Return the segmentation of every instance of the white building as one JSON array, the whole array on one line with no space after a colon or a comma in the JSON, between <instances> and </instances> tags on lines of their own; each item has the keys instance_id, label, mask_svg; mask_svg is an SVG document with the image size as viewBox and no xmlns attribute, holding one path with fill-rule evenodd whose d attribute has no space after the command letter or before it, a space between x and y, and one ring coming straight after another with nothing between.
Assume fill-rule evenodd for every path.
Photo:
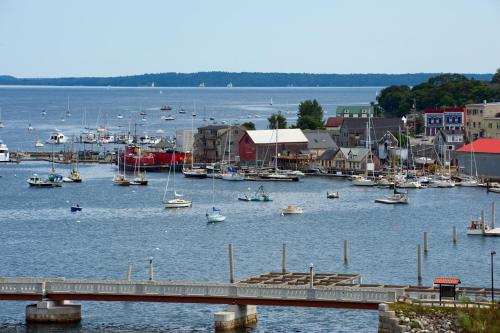
<instances>
[{"instance_id":1,"label":"white building","mask_svg":"<svg viewBox=\"0 0 500 333\"><path fill-rule=\"evenodd\" d=\"M192 152L194 139L194 134L197 133L193 130L177 130L176 133L176 147L177 151L184 152Z\"/></svg>"}]
</instances>

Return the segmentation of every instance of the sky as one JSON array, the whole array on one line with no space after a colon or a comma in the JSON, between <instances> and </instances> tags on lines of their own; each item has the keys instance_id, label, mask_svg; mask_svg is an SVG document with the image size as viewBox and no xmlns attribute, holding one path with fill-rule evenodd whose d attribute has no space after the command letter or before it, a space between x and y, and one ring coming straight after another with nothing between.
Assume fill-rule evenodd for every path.
<instances>
[{"instance_id":1,"label":"sky","mask_svg":"<svg viewBox=\"0 0 500 333\"><path fill-rule=\"evenodd\" d=\"M24 77L108 76L167 72L232 71L334 73L405 73L428 72L492 73L500 66L500 0L255 0L249 1L227 0L13 0L0 0L0 74Z\"/></svg>"}]
</instances>

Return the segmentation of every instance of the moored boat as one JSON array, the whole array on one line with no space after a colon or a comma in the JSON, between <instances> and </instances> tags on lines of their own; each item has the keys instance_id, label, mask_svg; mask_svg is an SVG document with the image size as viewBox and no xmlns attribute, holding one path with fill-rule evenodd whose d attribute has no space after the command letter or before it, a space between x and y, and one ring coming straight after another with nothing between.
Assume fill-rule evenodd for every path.
<instances>
[{"instance_id":1,"label":"moored boat","mask_svg":"<svg viewBox=\"0 0 500 333\"><path fill-rule=\"evenodd\" d=\"M30 187L50 188L55 187L60 187L62 186L60 182L52 182L47 179L44 179L37 175L38 174L33 174L27 181Z\"/></svg>"},{"instance_id":2,"label":"moored boat","mask_svg":"<svg viewBox=\"0 0 500 333\"><path fill-rule=\"evenodd\" d=\"M67 139L64 134L60 131L56 129L50 134L50 135L49 139L45 142L47 143L50 144L63 144L67 142Z\"/></svg>"},{"instance_id":3,"label":"moored boat","mask_svg":"<svg viewBox=\"0 0 500 333\"><path fill-rule=\"evenodd\" d=\"M339 198L339 193L337 192L327 192L327 199L332 199Z\"/></svg>"},{"instance_id":4,"label":"moored boat","mask_svg":"<svg viewBox=\"0 0 500 333\"><path fill-rule=\"evenodd\" d=\"M5 145L1 139L0 142L0 162L9 162L10 160L10 155L9 150L6 144Z\"/></svg>"},{"instance_id":5,"label":"moored boat","mask_svg":"<svg viewBox=\"0 0 500 333\"><path fill-rule=\"evenodd\" d=\"M252 202L250 201L263 202L268 202L272 201L272 199L268 193L264 191L264 187L261 185L255 193L249 193L243 194L238 197L238 200Z\"/></svg>"},{"instance_id":6,"label":"moored boat","mask_svg":"<svg viewBox=\"0 0 500 333\"><path fill-rule=\"evenodd\" d=\"M73 205L70 207L70 211L73 212L75 212L82 211L82 207L80 206L78 205L80 204L75 204L77 205Z\"/></svg>"},{"instance_id":7,"label":"moored boat","mask_svg":"<svg viewBox=\"0 0 500 333\"><path fill-rule=\"evenodd\" d=\"M299 207L295 207L292 205L288 205L287 208L283 209L282 208L281 214L284 215L302 214L303 213L303 209Z\"/></svg>"}]
</instances>

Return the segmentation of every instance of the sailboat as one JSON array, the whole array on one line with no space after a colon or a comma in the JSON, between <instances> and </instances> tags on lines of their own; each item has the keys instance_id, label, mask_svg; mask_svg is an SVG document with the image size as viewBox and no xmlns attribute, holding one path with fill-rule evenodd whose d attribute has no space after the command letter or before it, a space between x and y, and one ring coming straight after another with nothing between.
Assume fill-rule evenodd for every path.
<instances>
[{"instance_id":1,"label":"sailboat","mask_svg":"<svg viewBox=\"0 0 500 333\"><path fill-rule=\"evenodd\" d=\"M210 211L206 212L207 223L223 222L226 218L225 216L221 214L221 210L219 208L215 207L215 174L216 173L212 172L212 207ZM215 169L215 165L212 165L213 169Z\"/></svg>"},{"instance_id":2,"label":"sailboat","mask_svg":"<svg viewBox=\"0 0 500 333\"><path fill-rule=\"evenodd\" d=\"M142 149L139 148L139 157L135 159L135 162L134 173L137 169L137 172L136 177L129 183L132 185L140 185L144 186L148 185L148 180L147 180L145 172L141 174L140 168Z\"/></svg>"},{"instance_id":3,"label":"sailboat","mask_svg":"<svg viewBox=\"0 0 500 333\"><path fill-rule=\"evenodd\" d=\"M0 128L4 128L5 126L3 122L2 121L2 109L0 106Z\"/></svg>"},{"instance_id":4,"label":"sailboat","mask_svg":"<svg viewBox=\"0 0 500 333\"><path fill-rule=\"evenodd\" d=\"M231 142L232 144L231 137L231 133L232 131L231 124L229 124L228 145L228 163L227 172L223 173L220 177L224 180L237 181L241 181L245 178L243 174L236 171L231 165Z\"/></svg>"},{"instance_id":5,"label":"sailboat","mask_svg":"<svg viewBox=\"0 0 500 333\"><path fill-rule=\"evenodd\" d=\"M35 147L38 148L44 147L44 144L40 141L38 131L36 131L36 136L37 138L35 143Z\"/></svg>"},{"instance_id":6,"label":"sailboat","mask_svg":"<svg viewBox=\"0 0 500 333\"><path fill-rule=\"evenodd\" d=\"M448 173L440 176L432 181L431 184L432 187L443 188L451 188L455 186L455 182L451 179L451 161L450 163L451 158L447 160L446 152L449 150L445 150L444 153L444 159L445 159L444 163L445 167L447 163L448 167ZM449 153L451 156L451 151Z\"/></svg>"},{"instance_id":7,"label":"sailboat","mask_svg":"<svg viewBox=\"0 0 500 333\"><path fill-rule=\"evenodd\" d=\"M206 178L207 176L207 170L205 169L199 168L195 168L194 165L194 147L195 145L193 141L193 145L191 151L191 164L190 168L187 168L183 167L182 171L185 177L196 178ZM192 117L191 132L194 133L194 128L193 130L194 124L194 117Z\"/></svg>"},{"instance_id":8,"label":"sailboat","mask_svg":"<svg viewBox=\"0 0 500 333\"><path fill-rule=\"evenodd\" d=\"M123 174L120 173L120 154L118 150L117 162L118 164L118 168L117 173L112 180L115 185L124 186L128 186L130 185L130 181L126 178L125 173L126 163L126 159L124 155L123 161L124 165L123 170ZM123 154L125 154L125 149L124 152Z\"/></svg>"},{"instance_id":9,"label":"sailboat","mask_svg":"<svg viewBox=\"0 0 500 333\"><path fill-rule=\"evenodd\" d=\"M66 117L70 117L71 115L69 104L69 95L67 99L67 104Z\"/></svg>"},{"instance_id":10,"label":"sailboat","mask_svg":"<svg viewBox=\"0 0 500 333\"><path fill-rule=\"evenodd\" d=\"M168 179L167 177L167 182L163 198L163 202L164 208L178 208L191 207L192 202L189 200L182 199L183 195L176 192L175 187L175 169L176 163L175 154L176 148L174 147L172 158L170 165ZM173 199L168 200L166 199L168 191L170 176L173 171Z\"/></svg>"},{"instance_id":11,"label":"sailboat","mask_svg":"<svg viewBox=\"0 0 500 333\"><path fill-rule=\"evenodd\" d=\"M366 156L366 169L364 175L357 175L352 177L352 184L356 186L373 186L377 183L372 179L368 179L368 171L370 168L373 174L374 168L374 166L373 161L371 157L371 148L370 125L370 119L368 119L367 124L367 139L368 137L367 146L368 152Z\"/></svg>"},{"instance_id":12,"label":"sailboat","mask_svg":"<svg viewBox=\"0 0 500 333\"><path fill-rule=\"evenodd\" d=\"M82 182L81 174L80 173L78 169L79 156L79 152L77 152L76 155L76 162L73 167L68 177L64 177L66 178L73 182L79 183Z\"/></svg>"},{"instance_id":13,"label":"sailboat","mask_svg":"<svg viewBox=\"0 0 500 333\"><path fill-rule=\"evenodd\" d=\"M483 186L480 181L478 176L477 169L476 161L475 159L473 147L473 142L471 142L470 147L471 145L470 152L471 152L470 157L470 175L468 175L461 180L462 181L456 184L462 186L467 187L472 187ZM475 170L475 174L473 176L473 170Z\"/></svg>"}]
</instances>

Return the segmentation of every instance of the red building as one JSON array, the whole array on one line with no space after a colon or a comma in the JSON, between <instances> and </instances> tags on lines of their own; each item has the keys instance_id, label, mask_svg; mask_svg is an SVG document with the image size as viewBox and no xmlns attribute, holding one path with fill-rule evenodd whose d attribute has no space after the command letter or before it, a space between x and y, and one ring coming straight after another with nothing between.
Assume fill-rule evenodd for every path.
<instances>
[{"instance_id":1,"label":"red building","mask_svg":"<svg viewBox=\"0 0 500 333\"><path fill-rule=\"evenodd\" d=\"M464 126L466 119L465 108L445 108L435 109L430 108L424 109L425 129L425 136L433 136L437 134L440 129L453 130L464 130Z\"/></svg>"},{"instance_id":2,"label":"red building","mask_svg":"<svg viewBox=\"0 0 500 333\"><path fill-rule=\"evenodd\" d=\"M260 163L268 163L274 160L276 153L276 146L277 144L278 156L296 156L307 152L308 140L300 129L281 129L277 130L251 130L246 132L239 141L239 152L240 160L249 162L253 161L257 161Z\"/></svg>"}]
</instances>

